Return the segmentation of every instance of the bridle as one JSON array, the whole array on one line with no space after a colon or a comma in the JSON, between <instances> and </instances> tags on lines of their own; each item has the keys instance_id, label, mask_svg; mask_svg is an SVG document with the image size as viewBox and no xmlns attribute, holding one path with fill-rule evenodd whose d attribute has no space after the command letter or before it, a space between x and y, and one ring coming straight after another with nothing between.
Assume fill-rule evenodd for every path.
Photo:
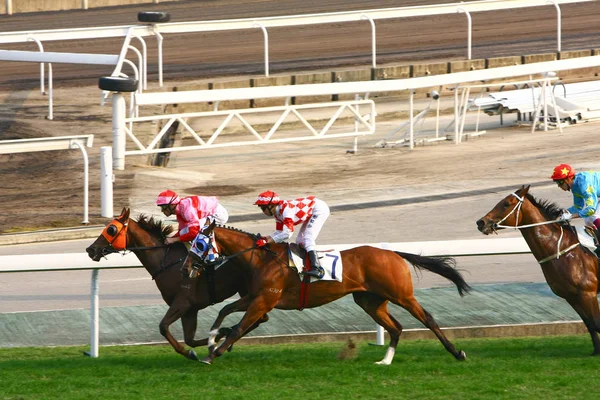
<instances>
[{"instance_id":1,"label":"bridle","mask_svg":"<svg viewBox=\"0 0 600 400\"><path fill-rule=\"evenodd\" d=\"M186 259L183 257L170 263L165 265L165 261L168 255L171 246L164 245L133 247L128 247L127 242L128 222L122 222L118 219L114 219L102 232L102 236L106 239L109 245L101 249L101 253L103 257L109 254L122 252L124 256L127 251L148 250L167 247L165 254L161 262L161 267L156 271L150 274L153 280L163 272L182 261Z\"/></svg>"},{"instance_id":2,"label":"bridle","mask_svg":"<svg viewBox=\"0 0 600 400\"><path fill-rule=\"evenodd\" d=\"M495 223L492 229L495 233L497 228L505 228L522 229L559 222L562 220L558 219L525 225L518 225L519 215L525 198L519 196L514 192L510 194L515 197L518 201L514 208L503 218L499 221ZM579 245L579 241L568 247L566 249L560 250L564 232L563 226L559 224L560 230L560 236L557 243L557 253L539 260L538 263L542 264L553 259L559 259L563 254L567 253ZM499 225L503 222L511 215L516 212L515 226Z\"/></svg>"}]
</instances>

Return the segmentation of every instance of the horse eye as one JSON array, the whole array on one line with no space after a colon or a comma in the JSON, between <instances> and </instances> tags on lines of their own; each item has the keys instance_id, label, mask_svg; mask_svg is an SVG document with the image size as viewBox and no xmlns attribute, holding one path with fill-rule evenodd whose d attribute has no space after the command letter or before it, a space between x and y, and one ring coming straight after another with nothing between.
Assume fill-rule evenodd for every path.
<instances>
[{"instance_id":1,"label":"horse eye","mask_svg":"<svg viewBox=\"0 0 600 400\"><path fill-rule=\"evenodd\" d=\"M115 236L118 232L117 228L113 225L110 225L107 229L107 234L111 236Z\"/></svg>"},{"instance_id":2,"label":"horse eye","mask_svg":"<svg viewBox=\"0 0 600 400\"><path fill-rule=\"evenodd\" d=\"M510 205L511 204L507 201L505 201L503 205L505 208L508 208Z\"/></svg>"}]
</instances>

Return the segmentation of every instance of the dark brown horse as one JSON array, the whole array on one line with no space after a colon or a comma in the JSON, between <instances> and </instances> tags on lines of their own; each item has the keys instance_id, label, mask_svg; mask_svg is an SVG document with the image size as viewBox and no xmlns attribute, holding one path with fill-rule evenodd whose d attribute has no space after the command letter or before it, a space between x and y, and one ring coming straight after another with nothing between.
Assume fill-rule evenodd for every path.
<instances>
[{"instance_id":1,"label":"dark brown horse","mask_svg":"<svg viewBox=\"0 0 600 400\"><path fill-rule=\"evenodd\" d=\"M557 222L563 210L557 205L547 201L537 201L529 192L529 186L523 187L501 200L493 209L477 222L478 230L487 235L501 228L512 227L519 229L537 261L540 265L547 282L553 293L567 301L581 317L591 336L594 348L593 355L600 355L600 343L598 335L600 331L600 313L598 299L598 259L593 253L579 244L578 238L568 222Z\"/></svg>"},{"instance_id":2,"label":"dark brown horse","mask_svg":"<svg viewBox=\"0 0 600 400\"><path fill-rule=\"evenodd\" d=\"M186 350L172 335L169 330L170 325L181 318L185 343L191 347L207 345L207 339L194 340L197 327L197 317L198 311L208 306L222 301L238 293L243 297L247 292L244 284L233 264L227 264L215 270L210 283L205 275L198 279L192 280L182 274L181 268L189 252L181 241L169 246L164 246L164 240L173 230L171 226L163 226L160 221L141 215L137 222L129 218L130 211L124 207L121 215L108 224L99 237L86 250L91 260L98 261L104 256L111 253L128 250L133 251L155 281L164 301L170 306L159 325L160 331L177 353L193 360L198 359L194 350ZM252 329L269 319L265 314ZM224 329L220 334L228 333L231 329Z\"/></svg>"},{"instance_id":3,"label":"dark brown horse","mask_svg":"<svg viewBox=\"0 0 600 400\"><path fill-rule=\"evenodd\" d=\"M414 296L411 275L407 261L415 266L438 274L452 281L461 295L469 291L470 287L453 267L455 261L450 258L428 257L362 246L340 252L343 268L343 281L321 281L309 284L309 295L304 307L311 308L320 306L352 293L355 302L390 334L390 342L386 355L379 363L387 365L392 362L403 327L388 311L386 303L391 302L404 308L434 333L449 352L458 360L463 360L467 357L463 351L457 351L438 326L433 317L423 309ZM298 273L288 266L288 244L273 244L263 248L255 248L255 238L252 234L231 228L217 227L213 232L221 257L230 257L229 261L245 271L249 290L247 295L223 308L213 326L209 340L209 349L213 348L209 355L200 361L210 364L214 358L219 356L239 339L268 312L274 308L283 309L299 309L302 287ZM244 316L218 348L214 348L215 338L223 319L229 314L237 311L246 311ZM196 263L203 265L203 259L191 252L185 267L190 268ZM251 248L255 250L246 253Z\"/></svg>"}]
</instances>

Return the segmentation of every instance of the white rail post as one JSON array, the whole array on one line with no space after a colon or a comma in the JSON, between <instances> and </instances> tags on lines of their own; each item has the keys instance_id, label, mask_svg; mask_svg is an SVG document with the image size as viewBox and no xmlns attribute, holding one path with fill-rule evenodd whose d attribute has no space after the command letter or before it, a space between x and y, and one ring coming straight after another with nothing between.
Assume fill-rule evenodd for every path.
<instances>
[{"instance_id":1,"label":"white rail post","mask_svg":"<svg viewBox=\"0 0 600 400\"><path fill-rule=\"evenodd\" d=\"M12 0L6 0L6 11L7 15L11 15L13 14L12 5Z\"/></svg>"},{"instance_id":2,"label":"white rail post","mask_svg":"<svg viewBox=\"0 0 600 400\"><path fill-rule=\"evenodd\" d=\"M93 269L91 277L91 302L90 315L91 323L90 346L90 353L84 353L92 358L97 358L99 351L99 283L98 279L99 271L98 269Z\"/></svg>"},{"instance_id":3,"label":"white rail post","mask_svg":"<svg viewBox=\"0 0 600 400\"><path fill-rule=\"evenodd\" d=\"M462 7L458 7L457 10L458 13L465 13L467 17L468 25L468 60L471 60L471 53L472 45L471 47L472 39L472 19L470 13Z\"/></svg>"},{"instance_id":4,"label":"white rail post","mask_svg":"<svg viewBox=\"0 0 600 400\"><path fill-rule=\"evenodd\" d=\"M124 95L119 92L112 92L112 114L113 122L112 120L113 140L113 168L119 170L124 170L125 160L125 150L126 140L125 131L126 109L126 105Z\"/></svg>"},{"instance_id":5,"label":"white rail post","mask_svg":"<svg viewBox=\"0 0 600 400\"><path fill-rule=\"evenodd\" d=\"M413 89L409 89L409 143L409 148L412 150L414 147L414 119L413 115L414 109L413 110L414 98L414 93Z\"/></svg>"},{"instance_id":6,"label":"white rail post","mask_svg":"<svg viewBox=\"0 0 600 400\"><path fill-rule=\"evenodd\" d=\"M88 168L88 156L84 146L78 142L73 142L72 147L76 147L80 149L82 153L84 162L84 218L82 222L84 224L89 224L88 213L88 194L89 180L88 175L89 177Z\"/></svg>"},{"instance_id":7,"label":"white rail post","mask_svg":"<svg viewBox=\"0 0 600 400\"><path fill-rule=\"evenodd\" d=\"M83 0L81 1L82 7L82 9L87 10L88 8L88 0Z\"/></svg>"},{"instance_id":8,"label":"white rail post","mask_svg":"<svg viewBox=\"0 0 600 400\"><path fill-rule=\"evenodd\" d=\"M114 216L113 203L113 176L114 178L112 167L112 148L109 146L105 146L101 148L101 217L111 218Z\"/></svg>"},{"instance_id":9,"label":"white rail post","mask_svg":"<svg viewBox=\"0 0 600 400\"><path fill-rule=\"evenodd\" d=\"M557 13L557 52L561 52L561 11L560 7L555 1L551 0L547 0L545 4L552 4L555 6Z\"/></svg>"},{"instance_id":10,"label":"white rail post","mask_svg":"<svg viewBox=\"0 0 600 400\"><path fill-rule=\"evenodd\" d=\"M373 20L369 15L364 14L362 15L361 16L361 21L365 19L369 21L371 25L372 39L372 68L376 68L376 29L375 24Z\"/></svg>"},{"instance_id":11,"label":"white rail post","mask_svg":"<svg viewBox=\"0 0 600 400\"><path fill-rule=\"evenodd\" d=\"M265 72L265 76L269 78L269 41L267 29L261 24L259 23L255 23L254 26L261 29L263 33L264 39L264 54Z\"/></svg>"}]
</instances>

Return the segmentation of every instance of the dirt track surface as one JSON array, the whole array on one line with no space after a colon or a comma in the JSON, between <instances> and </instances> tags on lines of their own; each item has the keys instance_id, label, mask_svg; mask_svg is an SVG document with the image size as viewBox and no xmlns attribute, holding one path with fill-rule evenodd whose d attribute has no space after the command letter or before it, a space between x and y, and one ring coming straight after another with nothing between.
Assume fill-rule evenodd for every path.
<instances>
[{"instance_id":1,"label":"dirt track surface","mask_svg":"<svg viewBox=\"0 0 600 400\"><path fill-rule=\"evenodd\" d=\"M545 134L523 135L528 129L508 130L492 139L485 137L456 147L448 143L420 148L413 152L404 149L378 150L369 147L354 157L346 155L343 147L350 148L352 142L307 146L303 143L256 151L250 147L247 154L215 152L208 157L181 154L174 158L176 169L165 179L146 178L142 182L149 198L167 186L188 193L216 194L224 198L243 195L251 199L259 190L270 188L289 193L316 193L337 188L385 188L393 185L434 186L444 182L488 182L501 175L519 173L517 182L539 181L561 156L560 148L571 142L569 134ZM97 78L112 71L64 64L55 68L55 120L51 122L43 118L47 111L47 98L36 88L39 71L38 65L3 63L0 67L0 139L95 134L94 148L90 150L90 223L105 223L100 214L99 150L112 143L110 105L100 108ZM83 161L79 151L72 150L0 156L0 171L4 212L0 213L0 233L81 224L83 198ZM47 28L134 24L138 11L168 10L176 21L233 18L326 12L399 6L401 2L384 1L348 2L256 1L185 2L177 4L22 15L0 18L2 29L8 31ZM311 27L270 32L272 72L370 64L370 29L367 23L354 26ZM262 72L262 37L258 31L252 34L234 32L206 35L185 35L165 42L165 81L226 74L258 73ZM539 8L473 16L473 58L553 51L556 45L556 17L553 5ZM378 23L378 58L379 62L428 61L435 59L462 59L466 50L466 26L463 14L435 19L438 31L428 30L431 22L420 19L398 22ZM600 3L563 6L563 50L589 48L600 42L597 17L600 13ZM145 157L128 160L127 171L118 172L114 190L115 209L130 204L135 177L154 168L145 166ZM122 41L46 43L45 51L116 53ZM585 147L591 160L599 159L595 136L578 137L571 158L580 157L579 149ZM177 177L181 174L209 173L212 179L199 185ZM149 81L156 82L155 69L150 71Z\"/></svg>"},{"instance_id":2,"label":"dirt track surface","mask_svg":"<svg viewBox=\"0 0 600 400\"><path fill-rule=\"evenodd\" d=\"M55 12L0 16L0 28L3 32L82 27L136 25L139 11L169 11L172 22L246 18L349 11L448 3L437 0L389 1L373 1L339 0L335 1L295 0L260 1L222 0L216 2L195 1ZM371 27L367 21L326 25L315 25L269 29L270 74L294 71L371 65ZM165 75L166 80L264 73L263 37L260 29L249 31L226 31L211 33L166 35L164 45ZM377 65L393 63L413 63L465 59L467 54L467 26L465 14L383 20L377 21ZM495 12L472 13L472 59L556 52L557 24L555 6L548 5ZM600 48L600 31L597 22L600 11L600 2L562 5L562 51ZM123 39L44 42L45 51L118 54ZM68 82L73 85L96 84L98 77L109 74L112 68L54 64L55 79L62 87ZM36 84L40 71L36 64L3 62L0 66L0 85ZM148 53L151 64L149 80L156 81L156 41L148 39ZM2 49L38 50L34 42L7 46Z\"/></svg>"}]
</instances>

